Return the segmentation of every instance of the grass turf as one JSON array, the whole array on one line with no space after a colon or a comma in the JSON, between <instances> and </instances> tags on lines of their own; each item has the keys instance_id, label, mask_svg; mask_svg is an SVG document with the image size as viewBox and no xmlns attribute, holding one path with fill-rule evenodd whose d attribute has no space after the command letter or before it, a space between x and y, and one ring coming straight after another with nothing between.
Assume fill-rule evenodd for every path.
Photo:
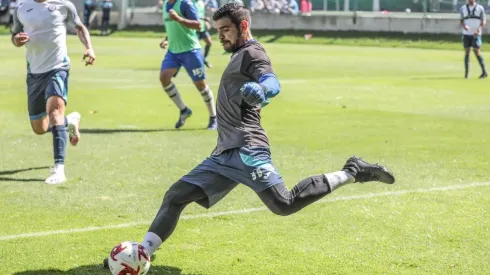
<instances>
[{"instance_id":1,"label":"grass turf","mask_svg":"<svg viewBox=\"0 0 490 275\"><path fill-rule=\"evenodd\" d=\"M306 176L340 169L350 155L357 154L369 161L385 164L394 171L398 181L392 186L375 183L345 186L323 200L290 217L277 217L267 211L186 219L180 222L175 233L158 252L150 274L194 275L200 274L489 274L489 186L469 186L473 182L488 182L490 109L485 81L475 79L480 72L476 60L472 57L472 79L462 79L462 56L450 50L435 51L418 49L284 44L264 44L282 83L282 92L263 111L263 124L270 136L275 164L290 187ZM195 111L182 131L172 130L178 113L159 85L158 72L164 52L158 48L159 38L93 37L98 60L94 67L84 67L79 61L83 50L76 38L70 35L69 47L73 65L70 78L68 111L78 110L82 115L82 139L78 146L68 148L66 168L68 183L56 187L42 184L52 160L51 135L37 136L31 132L26 109L24 50L11 47L8 36L0 36L1 65L0 114L0 247L0 273L22 275L66 274L71 275L110 274L101 268L101 261L118 242L126 240L141 241L169 186L208 155L216 143L216 132L206 131L207 114L202 100L184 72L180 73L175 82L187 104ZM210 211L193 204L184 211L185 216L261 207L261 202L250 189L240 186ZM211 88L216 92L221 74L229 58L215 46L210 58L215 67L207 72ZM141 221L132 226L83 232L32 237L18 235L42 232L122 224ZM428 190L444 187L448 190Z\"/></svg>"}]
</instances>

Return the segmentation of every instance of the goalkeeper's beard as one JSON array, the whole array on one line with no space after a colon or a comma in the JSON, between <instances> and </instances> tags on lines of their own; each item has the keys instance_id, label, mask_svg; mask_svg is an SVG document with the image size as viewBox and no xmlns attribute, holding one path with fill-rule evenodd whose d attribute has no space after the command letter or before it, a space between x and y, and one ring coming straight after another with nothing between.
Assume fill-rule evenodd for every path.
<instances>
[{"instance_id":1,"label":"goalkeeper's beard","mask_svg":"<svg viewBox=\"0 0 490 275\"><path fill-rule=\"evenodd\" d=\"M231 43L231 46L229 50L224 49L226 50L225 51L229 53L233 53L237 51L240 47L241 45L240 41L242 36L242 31L240 30L238 30L238 36L234 43Z\"/></svg>"}]
</instances>

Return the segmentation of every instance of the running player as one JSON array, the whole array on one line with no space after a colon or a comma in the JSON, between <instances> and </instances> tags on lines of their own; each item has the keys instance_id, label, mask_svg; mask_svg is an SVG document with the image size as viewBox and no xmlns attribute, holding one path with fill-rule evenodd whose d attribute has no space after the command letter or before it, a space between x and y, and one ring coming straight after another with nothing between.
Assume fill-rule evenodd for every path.
<instances>
[{"instance_id":1,"label":"running player","mask_svg":"<svg viewBox=\"0 0 490 275\"><path fill-rule=\"evenodd\" d=\"M196 31L201 29L201 23L196 8L192 0L166 0L163 5L163 16L167 34L167 38L159 45L164 49L168 44L168 50L161 65L160 80L165 91L179 109L180 113L175 128L179 129L183 126L187 118L192 115L192 110L185 105L176 86L172 83L172 79L183 65L201 95L207 107L209 115L209 121L207 129L213 130L217 128L216 110L213 93L205 81L206 77L204 65L204 58Z\"/></svg>"},{"instance_id":2,"label":"running player","mask_svg":"<svg viewBox=\"0 0 490 275\"><path fill-rule=\"evenodd\" d=\"M78 36L85 48L83 60L88 59L85 65L92 65L95 60L95 55L91 44L89 32L83 24L78 16L75 6L69 0L28 0L19 5L14 15L14 22L12 38L12 43L18 47L26 46L27 72L28 108L32 129L36 134L41 135L51 130L53 136L54 166L51 170L51 174L46 180L46 184L57 184L66 181L64 170L64 164L68 130L70 143L75 146L80 139L79 126L81 115L76 112L72 113L65 117L65 111L68 93L68 80L70 65L70 60L67 53L65 22L74 23Z\"/></svg>"}]
</instances>

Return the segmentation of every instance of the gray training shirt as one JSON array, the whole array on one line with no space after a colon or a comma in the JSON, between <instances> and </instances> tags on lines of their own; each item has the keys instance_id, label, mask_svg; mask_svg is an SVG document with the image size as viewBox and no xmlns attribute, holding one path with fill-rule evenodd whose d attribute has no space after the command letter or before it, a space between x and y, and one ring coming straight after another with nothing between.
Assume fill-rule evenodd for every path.
<instances>
[{"instance_id":1,"label":"gray training shirt","mask_svg":"<svg viewBox=\"0 0 490 275\"><path fill-rule=\"evenodd\" d=\"M260 124L260 106L255 107L249 105L243 101L240 90L243 85L248 82L259 82L260 77L266 74L274 73L271 64L270 60L262 46L253 39L244 45L232 55L229 63L222 75L218 92L217 103L218 138L217 145L212 154L215 155L221 154L225 150L247 146L253 146L269 148L269 143L268 138L264 130Z\"/></svg>"},{"instance_id":2,"label":"gray training shirt","mask_svg":"<svg viewBox=\"0 0 490 275\"><path fill-rule=\"evenodd\" d=\"M26 44L26 57L28 65L28 72L36 74L44 73L56 69L70 69L70 60L67 53L65 22L73 22L77 25L81 23L76 11L75 7L70 1L64 0L49 0L42 2L37 2L33 0L28 0L19 5L14 15L14 20L13 33L25 32L31 38Z\"/></svg>"}]
</instances>

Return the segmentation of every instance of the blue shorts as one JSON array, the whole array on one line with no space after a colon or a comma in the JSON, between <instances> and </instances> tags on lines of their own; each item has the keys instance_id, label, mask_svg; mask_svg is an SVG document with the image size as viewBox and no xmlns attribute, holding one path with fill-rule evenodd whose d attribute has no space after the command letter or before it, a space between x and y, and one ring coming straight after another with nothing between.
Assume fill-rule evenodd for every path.
<instances>
[{"instance_id":1,"label":"blue shorts","mask_svg":"<svg viewBox=\"0 0 490 275\"><path fill-rule=\"evenodd\" d=\"M223 198L240 183L244 184L252 189L257 193L266 190L272 186L283 182L282 178L272 162L270 152L268 148L251 147L243 147L225 151L219 155L213 155L209 157L181 179L181 180L198 186L202 188L208 197L208 202L202 201L197 202L204 207L209 208L215 204Z\"/></svg>"},{"instance_id":2,"label":"blue shorts","mask_svg":"<svg viewBox=\"0 0 490 275\"><path fill-rule=\"evenodd\" d=\"M31 120L41 119L47 115L46 108L46 104L49 97L56 96L63 98L67 105L69 70L54 70L45 73L37 74L27 73L27 80L28 106L28 112Z\"/></svg>"},{"instance_id":3,"label":"blue shorts","mask_svg":"<svg viewBox=\"0 0 490 275\"><path fill-rule=\"evenodd\" d=\"M470 35L463 35L463 44L465 49L468 48L473 48L478 49L480 48L482 44L482 40L481 35L474 37L476 36Z\"/></svg>"},{"instance_id":4,"label":"blue shorts","mask_svg":"<svg viewBox=\"0 0 490 275\"><path fill-rule=\"evenodd\" d=\"M188 52L176 54L172 53L169 51L167 52L163 61L162 60L161 69L162 71L166 69L174 68L178 70L183 66L193 81L198 81L206 79L204 64L204 57L202 53L201 49L195 49Z\"/></svg>"},{"instance_id":5,"label":"blue shorts","mask_svg":"<svg viewBox=\"0 0 490 275\"><path fill-rule=\"evenodd\" d=\"M209 32L206 30L207 31L198 32L198 36L200 40L206 39L206 38L210 36Z\"/></svg>"}]
</instances>

